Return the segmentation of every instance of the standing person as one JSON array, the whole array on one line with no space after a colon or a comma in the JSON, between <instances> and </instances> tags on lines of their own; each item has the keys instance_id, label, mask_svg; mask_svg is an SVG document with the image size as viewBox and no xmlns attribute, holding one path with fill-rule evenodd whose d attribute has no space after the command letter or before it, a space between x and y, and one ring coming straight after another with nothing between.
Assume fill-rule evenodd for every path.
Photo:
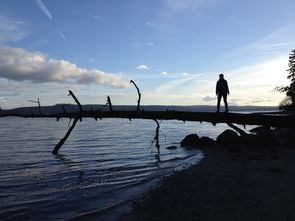
<instances>
[{"instance_id":1,"label":"standing person","mask_svg":"<svg viewBox=\"0 0 295 221\"><path fill-rule=\"evenodd\" d=\"M217 104L217 112L219 112L220 108L220 103L222 96L224 101L225 107L226 112L228 112L228 106L227 99L227 95L229 95L229 90L227 81L224 79L224 75L222 74L219 75L219 80L217 82L216 86Z\"/></svg>"}]
</instances>

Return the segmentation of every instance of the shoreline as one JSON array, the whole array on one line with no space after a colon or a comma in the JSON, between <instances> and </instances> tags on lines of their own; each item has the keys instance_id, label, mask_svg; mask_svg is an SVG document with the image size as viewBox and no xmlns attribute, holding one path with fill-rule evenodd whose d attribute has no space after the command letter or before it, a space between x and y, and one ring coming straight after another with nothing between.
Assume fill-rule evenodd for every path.
<instances>
[{"instance_id":1,"label":"shoreline","mask_svg":"<svg viewBox=\"0 0 295 221\"><path fill-rule=\"evenodd\" d=\"M140 200L134 202L132 211L128 214L122 215L121 220L295 220L295 148L289 147L274 147L264 148L244 146L235 149L217 146L212 147L201 148L205 155L201 162L175 174L163 180L158 187L150 191Z\"/></svg>"}]
</instances>

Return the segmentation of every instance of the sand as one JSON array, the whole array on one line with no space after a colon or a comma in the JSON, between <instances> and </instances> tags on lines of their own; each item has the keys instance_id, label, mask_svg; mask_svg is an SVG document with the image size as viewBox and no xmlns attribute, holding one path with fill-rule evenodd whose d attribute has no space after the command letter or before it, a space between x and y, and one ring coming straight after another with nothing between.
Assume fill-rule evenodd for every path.
<instances>
[{"instance_id":1,"label":"sand","mask_svg":"<svg viewBox=\"0 0 295 221\"><path fill-rule=\"evenodd\" d=\"M133 203L133 210L128 214L120 218L123 220L189 220L228 220L254 220L267 221L274 220L278 221L285 220L295 220L295 147L274 147L268 148L248 147L244 146L237 149L217 146L202 148L206 157L198 164L193 166L186 170L178 172L167 178L155 189L147 193L144 198Z\"/></svg>"}]
</instances>

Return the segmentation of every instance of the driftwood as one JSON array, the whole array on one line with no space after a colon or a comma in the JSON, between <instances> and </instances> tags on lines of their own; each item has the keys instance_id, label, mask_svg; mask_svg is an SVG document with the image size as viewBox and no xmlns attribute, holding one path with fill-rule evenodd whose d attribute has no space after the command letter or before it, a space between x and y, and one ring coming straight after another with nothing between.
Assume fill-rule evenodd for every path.
<instances>
[{"instance_id":1,"label":"driftwood","mask_svg":"<svg viewBox=\"0 0 295 221\"><path fill-rule=\"evenodd\" d=\"M152 120L156 119L161 120L175 120L186 121L209 122L215 125L219 123L228 123L244 125L260 125L270 127L295 128L295 115L278 115L256 114L225 113L205 112L194 112L172 111L82 111L84 112L72 113L48 114L34 115L36 114L4 114L0 117L5 117L12 116L16 117L33 118L92 118L96 119L109 118L141 119L148 119Z\"/></svg>"},{"instance_id":2,"label":"driftwood","mask_svg":"<svg viewBox=\"0 0 295 221\"><path fill-rule=\"evenodd\" d=\"M58 120L61 118L65 118L74 119L74 120L71 126L68 130L66 134L55 147L52 153L57 154L60 148L65 142L76 125L78 120L82 121L82 118L94 118L95 120L105 118L123 118L131 120L132 119L145 119L154 120L157 124L155 140L158 153L160 152L159 135L159 131L160 125L158 120L173 120L188 121L209 122L215 125L218 123L225 123L242 135L246 134L244 131L233 124L247 125L260 125L268 127L295 128L295 115L274 115L265 113L263 114L249 114L227 113L203 112L199 112L167 111L139 111L140 105L141 94L136 84L131 80L130 82L134 84L138 92L137 111L113 111L110 96L107 97L110 111L93 110L84 112L81 104L72 91L69 91L69 96L72 96L79 108L79 112L72 113L66 112L63 106L63 113L55 114L42 114L39 107L39 115L33 114L10 114L0 111L0 117L7 117L11 116L29 118L55 118ZM40 102L38 98L39 106L40 108Z\"/></svg>"}]
</instances>

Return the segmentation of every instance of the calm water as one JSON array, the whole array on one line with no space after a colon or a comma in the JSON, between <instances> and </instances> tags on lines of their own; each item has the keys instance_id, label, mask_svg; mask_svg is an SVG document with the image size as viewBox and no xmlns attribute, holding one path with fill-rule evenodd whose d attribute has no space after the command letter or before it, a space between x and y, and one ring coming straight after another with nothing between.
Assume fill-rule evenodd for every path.
<instances>
[{"instance_id":1,"label":"calm water","mask_svg":"<svg viewBox=\"0 0 295 221\"><path fill-rule=\"evenodd\" d=\"M165 121L161 122L160 137L161 151L160 160L156 156L156 150L152 142L155 135L156 123L150 120L138 120L112 119L104 119L96 122L92 119L87 119L77 123L76 127L58 155L51 154L53 147L65 134L68 128L68 120L64 119L57 122L53 119L0 118L0 220L66 220L74 218L78 220L92 220L96 217L105 217L102 219L114 219L119 213L114 211L142 194L147 188L161 177L170 173L174 170L184 168L199 161L202 157L202 153L197 150L189 150L179 147L179 143L187 134L196 133L200 136L207 136L214 138L227 127L221 124L214 127L207 123L197 123L174 121ZM166 146L177 145L177 150L167 150Z\"/></svg>"}]
</instances>

